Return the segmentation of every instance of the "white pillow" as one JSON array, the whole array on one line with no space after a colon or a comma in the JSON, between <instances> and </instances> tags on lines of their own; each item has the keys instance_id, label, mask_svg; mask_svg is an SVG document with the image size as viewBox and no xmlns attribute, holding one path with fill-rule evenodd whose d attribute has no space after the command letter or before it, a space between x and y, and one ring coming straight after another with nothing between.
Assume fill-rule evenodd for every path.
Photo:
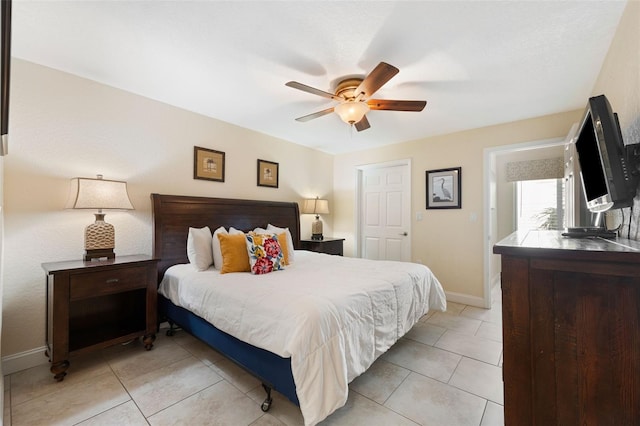
<instances>
[{"instance_id":1,"label":"white pillow","mask_svg":"<svg viewBox=\"0 0 640 426\"><path fill-rule=\"evenodd\" d=\"M212 237L210 229L206 226L202 228L189 228L187 244L187 255L190 263L195 266L198 271L205 271L213 262L213 257L211 241Z\"/></svg>"},{"instance_id":2,"label":"white pillow","mask_svg":"<svg viewBox=\"0 0 640 426\"><path fill-rule=\"evenodd\" d=\"M294 246L292 236L288 228L283 228L277 227L271 224L268 224L267 231L273 232L277 234L284 232L286 232L287 238L287 243L286 241L288 252L288 259L289 263L294 262Z\"/></svg>"},{"instance_id":3,"label":"white pillow","mask_svg":"<svg viewBox=\"0 0 640 426\"><path fill-rule=\"evenodd\" d=\"M230 227L229 232L230 235L239 234L244 234L244 232L233 227Z\"/></svg>"},{"instance_id":4,"label":"white pillow","mask_svg":"<svg viewBox=\"0 0 640 426\"><path fill-rule=\"evenodd\" d=\"M211 241L213 256L213 260L214 268L219 270L222 266L223 262L222 254L220 245L220 241L218 237L218 233L228 234L227 230L222 226L215 230Z\"/></svg>"}]
</instances>

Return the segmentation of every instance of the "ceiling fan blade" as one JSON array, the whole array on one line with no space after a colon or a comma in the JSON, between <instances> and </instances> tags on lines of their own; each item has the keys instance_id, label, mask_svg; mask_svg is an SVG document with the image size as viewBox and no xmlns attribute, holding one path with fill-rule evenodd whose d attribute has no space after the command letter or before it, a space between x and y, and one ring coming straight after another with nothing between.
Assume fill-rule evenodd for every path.
<instances>
[{"instance_id":1,"label":"ceiling fan blade","mask_svg":"<svg viewBox=\"0 0 640 426\"><path fill-rule=\"evenodd\" d=\"M358 132L365 130L371 127L370 126L370 125L366 116L366 114L359 122L355 123L355 127Z\"/></svg>"},{"instance_id":2,"label":"ceiling fan blade","mask_svg":"<svg viewBox=\"0 0 640 426\"><path fill-rule=\"evenodd\" d=\"M341 101L344 99L331 93L323 91L301 83L293 81L288 81L285 85L293 88L323 97Z\"/></svg>"},{"instance_id":3,"label":"ceiling fan blade","mask_svg":"<svg viewBox=\"0 0 640 426\"><path fill-rule=\"evenodd\" d=\"M305 122L332 113L335 109L332 107L330 108L297 118L294 120L301 122Z\"/></svg>"},{"instance_id":4,"label":"ceiling fan blade","mask_svg":"<svg viewBox=\"0 0 640 426\"><path fill-rule=\"evenodd\" d=\"M406 111L422 111L426 105L426 101L398 100L392 100L372 99L367 101L367 104L371 110L383 110Z\"/></svg>"},{"instance_id":5,"label":"ceiling fan blade","mask_svg":"<svg viewBox=\"0 0 640 426\"><path fill-rule=\"evenodd\" d=\"M359 96L361 98L368 98L374 94L379 89L394 76L399 72L398 68L384 62L381 62L370 72L360 84L354 93L355 96Z\"/></svg>"}]
</instances>

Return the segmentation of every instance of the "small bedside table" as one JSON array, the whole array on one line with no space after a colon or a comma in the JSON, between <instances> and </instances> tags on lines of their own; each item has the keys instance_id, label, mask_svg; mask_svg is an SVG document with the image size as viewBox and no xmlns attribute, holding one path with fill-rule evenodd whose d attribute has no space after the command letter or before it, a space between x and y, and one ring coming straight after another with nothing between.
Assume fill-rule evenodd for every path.
<instances>
[{"instance_id":1,"label":"small bedside table","mask_svg":"<svg viewBox=\"0 0 640 426\"><path fill-rule=\"evenodd\" d=\"M57 381L62 381L70 364L69 359L70 355L83 353L128 341L143 335L143 342L147 351L152 348L157 327L157 260L145 255L131 255L100 261L84 261L80 260L59 262L43 263L42 266L46 273L46 293L47 297L46 316L46 353L51 363L50 370Z\"/></svg>"},{"instance_id":2,"label":"small bedside table","mask_svg":"<svg viewBox=\"0 0 640 426\"><path fill-rule=\"evenodd\" d=\"M300 240L301 249L316 252L343 256L343 244L344 238L325 238L322 240L318 240L306 239Z\"/></svg>"}]
</instances>

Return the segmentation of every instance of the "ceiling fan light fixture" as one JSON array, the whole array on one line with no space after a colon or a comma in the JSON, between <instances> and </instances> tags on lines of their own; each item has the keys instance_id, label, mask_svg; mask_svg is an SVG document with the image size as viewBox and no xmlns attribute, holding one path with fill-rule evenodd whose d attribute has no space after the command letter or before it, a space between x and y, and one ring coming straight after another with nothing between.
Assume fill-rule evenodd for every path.
<instances>
[{"instance_id":1,"label":"ceiling fan light fixture","mask_svg":"<svg viewBox=\"0 0 640 426\"><path fill-rule=\"evenodd\" d=\"M359 122L365 115L370 109L366 102L345 101L334 107L334 110L340 117L345 123L352 125Z\"/></svg>"}]
</instances>

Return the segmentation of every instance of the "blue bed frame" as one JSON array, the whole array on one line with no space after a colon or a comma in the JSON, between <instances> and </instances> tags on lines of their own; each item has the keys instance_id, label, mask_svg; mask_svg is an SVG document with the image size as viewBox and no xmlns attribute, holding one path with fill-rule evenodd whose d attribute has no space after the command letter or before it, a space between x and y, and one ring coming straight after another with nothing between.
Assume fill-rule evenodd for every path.
<instances>
[{"instance_id":1,"label":"blue bed frame","mask_svg":"<svg viewBox=\"0 0 640 426\"><path fill-rule=\"evenodd\" d=\"M189 227L200 228L208 225L212 232L220 226L231 227L247 231L259 227L264 228L270 223L276 226L289 228L293 239L295 248L299 248L299 211L297 203L247 200L151 194L153 213L153 256L158 260L158 282L160 282L166 269L175 264L188 263L186 252L186 244ZM158 317L160 321L168 321L172 327L168 333L173 333L173 323L177 325L219 352L262 381L267 397L262 405L262 410L267 412L272 402L271 389L275 389L297 405L299 405L291 368L290 358L283 358L275 354L242 341L218 329L204 319L158 295Z\"/></svg>"}]
</instances>

